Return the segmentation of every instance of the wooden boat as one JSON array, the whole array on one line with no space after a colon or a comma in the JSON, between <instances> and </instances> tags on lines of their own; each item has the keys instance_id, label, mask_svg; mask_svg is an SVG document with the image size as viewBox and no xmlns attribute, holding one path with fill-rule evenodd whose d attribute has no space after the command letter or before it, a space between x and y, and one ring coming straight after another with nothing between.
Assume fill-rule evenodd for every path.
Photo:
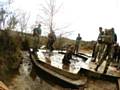
<instances>
[{"instance_id":1,"label":"wooden boat","mask_svg":"<svg viewBox=\"0 0 120 90\"><path fill-rule=\"evenodd\" d=\"M111 81L115 81L120 78L120 70L117 70L117 67L115 67L111 65L109 66L106 74L103 74L103 73L105 66L106 62L105 60L99 68L98 71L96 71L94 70L97 64L96 62L89 62L89 68L84 71L83 69L83 72L85 72L86 70L87 74L89 73L93 74L92 76L93 78L93 76L98 78L101 79L103 78L104 79ZM81 71L82 71L82 70L81 69ZM89 75L90 75L91 74L89 74Z\"/></svg>"},{"instance_id":2,"label":"wooden boat","mask_svg":"<svg viewBox=\"0 0 120 90\"><path fill-rule=\"evenodd\" d=\"M87 80L87 78L81 74L79 73L80 69L84 67L85 68L87 69L87 62L88 58L81 55L82 56L73 55L73 61L72 59L70 60L71 64L68 66L62 64L62 59L64 56L65 52L54 51L51 53L50 53L45 50L39 50L36 54L34 53L31 54L31 57L34 64L38 69L37 70L41 69L51 75L62 80L63 81L71 85L76 86L82 86L86 84Z\"/></svg>"},{"instance_id":3,"label":"wooden boat","mask_svg":"<svg viewBox=\"0 0 120 90\"><path fill-rule=\"evenodd\" d=\"M63 64L62 65L62 60L64 56L64 54L67 52L63 51L62 52L58 51L54 51L51 53L47 52L49 51L43 50L38 50L38 52L36 53L31 52L31 57L33 62L37 69L37 70L41 69L51 75L55 77L56 78L58 78L63 81L70 84L71 85L78 86L82 86L86 84L87 82L87 77L94 77L99 79L108 80L115 80L119 78L120 78L120 73L119 71L115 71L113 67L111 65L109 68L107 73L105 74L102 73L104 67L104 63L101 70L96 71L98 72L94 71L94 69L96 65L95 63L91 62L91 57L85 54L79 53L81 54L73 54L73 56L71 60L70 59L71 64L68 66L67 66Z\"/></svg>"},{"instance_id":4,"label":"wooden boat","mask_svg":"<svg viewBox=\"0 0 120 90\"><path fill-rule=\"evenodd\" d=\"M95 71L96 66L98 62L91 62L91 59L88 64L88 68L81 68L80 73L84 73L85 76L89 77L93 77L93 78L105 80L109 81L113 81L116 82L119 78L120 80L120 70L117 70L117 67L113 66L111 62L110 66L108 68L107 73L104 74L103 72L105 68L106 60L102 63L102 64L98 69L98 71ZM89 55L84 55L89 57L91 56Z\"/></svg>"},{"instance_id":5,"label":"wooden boat","mask_svg":"<svg viewBox=\"0 0 120 90\"><path fill-rule=\"evenodd\" d=\"M88 65L89 66L88 70L94 72L98 73L103 74L103 71L105 67L106 61L104 59L104 61L100 67L99 68L97 72L94 70L98 62L98 59L96 60L97 62L91 62L91 59ZM117 66L116 64L116 68L113 63L111 63L106 74L104 75L114 76L112 77L120 78L120 70L117 70ZM91 55L90 54L78 53L79 55L83 55L89 57L87 58L91 58ZM112 66L112 64L113 64L113 65Z\"/></svg>"}]
</instances>

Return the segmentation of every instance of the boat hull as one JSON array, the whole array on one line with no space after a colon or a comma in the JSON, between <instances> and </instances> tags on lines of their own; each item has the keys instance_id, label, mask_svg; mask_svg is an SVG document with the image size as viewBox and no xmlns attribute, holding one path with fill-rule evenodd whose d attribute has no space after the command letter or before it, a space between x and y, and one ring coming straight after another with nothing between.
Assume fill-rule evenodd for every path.
<instances>
[{"instance_id":1,"label":"boat hull","mask_svg":"<svg viewBox=\"0 0 120 90\"><path fill-rule=\"evenodd\" d=\"M66 84L68 84L68 86L72 87L72 86L76 87L85 86L85 85L87 82L87 78L91 77L94 78L103 80L112 81L116 81L114 82L118 81L116 80L120 78L120 74L118 73L109 74L109 72L106 74L104 74L100 71L101 72L97 71L99 72L94 71L94 68L95 64L94 64L90 61L91 59L88 60L87 56L82 55L84 54L80 55L81 54L77 55L74 55L80 58L83 58L83 61L86 61L84 62L89 64L87 64L89 68L84 68L82 67L79 71L78 73L73 73L63 70L59 68L57 68L53 66L52 66L49 64L51 62L48 60L49 63L47 63L44 62L40 60L39 61L37 55L34 53L29 54L31 55L31 59L33 63L33 64L35 67L35 69L38 75L42 75L41 72L41 71L46 73L45 74L45 75L49 75L48 77L50 76L54 78L56 78L55 81L56 81L67 86ZM65 54L64 52L62 52L64 53L60 52L61 54ZM54 80L50 78L48 79ZM111 72L110 69L109 71Z\"/></svg>"},{"instance_id":2,"label":"boat hull","mask_svg":"<svg viewBox=\"0 0 120 90\"><path fill-rule=\"evenodd\" d=\"M75 74L67 72L66 72L58 68L56 68L48 64L41 61L37 60L38 59L36 55L32 53L31 56L30 56L36 72L37 74L37 75L41 76L45 76L45 75L49 77L49 79L54 80L56 82L57 80L57 83L62 84L66 87L67 86L71 88L72 87L77 87L75 88L80 87L84 87L87 81L87 78L83 76L78 73L79 74ZM42 72L46 73L42 75L41 72Z\"/></svg>"}]
</instances>

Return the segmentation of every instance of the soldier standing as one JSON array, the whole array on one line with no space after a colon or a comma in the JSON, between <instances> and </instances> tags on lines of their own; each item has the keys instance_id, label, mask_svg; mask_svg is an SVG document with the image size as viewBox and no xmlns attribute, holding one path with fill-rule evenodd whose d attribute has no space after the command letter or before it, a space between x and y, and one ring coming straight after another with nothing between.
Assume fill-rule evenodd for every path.
<instances>
[{"instance_id":1,"label":"soldier standing","mask_svg":"<svg viewBox=\"0 0 120 90\"><path fill-rule=\"evenodd\" d=\"M114 28L112 28L112 30L114 38L114 44L113 49L114 47L113 59L113 63L115 61L116 62L117 55L118 51L117 53L118 50L117 50L119 46L117 43L117 36L114 30ZM118 62L117 61L117 63L118 63Z\"/></svg>"},{"instance_id":2,"label":"soldier standing","mask_svg":"<svg viewBox=\"0 0 120 90\"><path fill-rule=\"evenodd\" d=\"M48 38L47 47L50 51L51 52L54 50L53 45L56 40L56 36L53 30L52 29L48 35Z\"/></svg>"},{"instance_id":3,"label":"soldier standing","mask_svg":"<svg viewBox=\"0 0 120 90\"><path fill-rule=\"evenodd\" d=\"M104 41L103 41L105 44L105 46L102 54L101 55L99 62L96 67L95 70L96 72L98 69L100 65L101 67L102 62L103 64L104 59L106 59L106 63L105 68L103 73L106 73L108 69L108 65L109 67L111 60L112 62L113 55L113 51L114 37L114 33L113 35L114 31L113 33L112 29L108 30L106 29L105 31L105 35L102 35L104 39ZM108 58L105 57L109 56L108 57Z\"/></svg>"},{"instance_id":4,"label":"soldier standing","mask_svg":"<svg viewBox=\"0 0 120 90\"><path fill-rule=\"evenodd\" d=\"M115 45L117 42L117 34L115 32L114 28L111 29L112 31L114 42Z\"/></svg>"},{"instance_id":5,"label":"soldier standing","mask_svg":"<svg viewBox=\"0 0 120 90\"><path fill-rule=\"evenodd\" d=\"M80 41L82 38L81 39L79 32L78 35L76 39L75 48L74 52L77 53L78 53L80 42Z\"/></svg>"},{"instance_id":6,"label":"soldier standing","mask_svg":"<svg viewBox=\"0 0 120 90\"><path fill-rule=\"evenodd\" d=\"M40 42L41 30L42 32L41 28L41 24L39 24L38 27L33 29L33 33L34 41L34 51L38 51L37 50L39 47Z\"/></svg>"},{"instance_id":7,"label":"soldier standing","mask_svg":"<svg viewBox=\"0 0 120 90\"><path fill-rule=\"evenodd\" d=\"M93 50L92 61L93 62L95 62L98 55L98 59L99 59L101 55L100 56L102 49L103 51L104 45L102 41L102 35L104 34L104 30L103 32L102 27L99 27L99 33L96 44L95 45Z\"/></svg>"}]
</instances>

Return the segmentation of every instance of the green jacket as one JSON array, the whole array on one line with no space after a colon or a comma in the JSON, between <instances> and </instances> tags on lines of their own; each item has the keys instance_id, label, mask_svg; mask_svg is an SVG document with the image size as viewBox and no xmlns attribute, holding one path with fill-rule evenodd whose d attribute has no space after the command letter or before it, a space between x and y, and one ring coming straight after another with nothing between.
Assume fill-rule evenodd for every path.
<instances>
[{"instance_id":1,"label":"green jacket","mask_svg":"<svg viewBox=\"0 0 120 90\"><path fill-rule=\"evenodd\" d=\"M77 37L76 40L76 45L79 45L80 43L81 37Z\"/></svg>"},{"instance_id":2,"label":"green jacket","mask_svg":"<svg viewBox=\"0 0 120 90\"><path fill-rule=\"evenodd\" d=\"M34 28L34 29L33 32L34 30L34 35L41 35L41 28Z\"/></svg>"}]
</instances>

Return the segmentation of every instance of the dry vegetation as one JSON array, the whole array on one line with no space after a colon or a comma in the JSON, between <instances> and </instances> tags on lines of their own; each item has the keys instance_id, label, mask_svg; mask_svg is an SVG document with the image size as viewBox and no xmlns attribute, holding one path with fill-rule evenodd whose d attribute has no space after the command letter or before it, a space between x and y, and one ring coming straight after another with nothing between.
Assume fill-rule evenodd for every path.
<instances>
[{"instance_id":1,"label":"dry vegetation","mask_svg":"<svg viewBox=\"0 0 120 90\"><path fill-rule=\"evenodd\" d=\"M8 29L4 29L6 30L1 30L0 35L0 80L5 81L10 77L8 76L18 68L21 61L22 55L21 57L20 43L21 39L17 34L16 32L16 34L10 33L12 32Z\"/></svg>"}]
</instances>

